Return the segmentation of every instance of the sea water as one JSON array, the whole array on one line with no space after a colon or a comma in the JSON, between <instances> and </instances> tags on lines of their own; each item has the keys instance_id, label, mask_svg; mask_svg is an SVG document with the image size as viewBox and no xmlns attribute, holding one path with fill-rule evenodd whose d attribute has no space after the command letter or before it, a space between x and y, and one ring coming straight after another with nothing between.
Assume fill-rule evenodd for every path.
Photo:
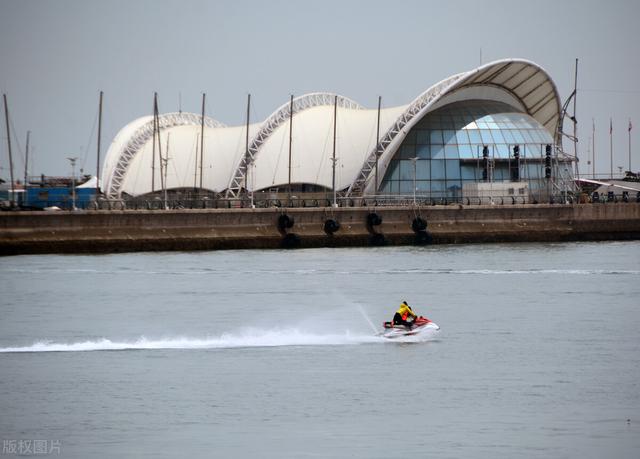
<instances>
[{"instance_id":1,"label":"sea water","mask_svg":"<svg viewBox=\"0 0 640 459\"><path fill-rule=\"evenodd\" d=\"M640 242L511 244L295 250L146 253L91 256L21 256L0 258L0 457L22 454L68 457L452 457L582 457L639 457L640 445ZM409 343L385 340L377 334L403 299L442 328Z\"/></svg>"}]
</instances>

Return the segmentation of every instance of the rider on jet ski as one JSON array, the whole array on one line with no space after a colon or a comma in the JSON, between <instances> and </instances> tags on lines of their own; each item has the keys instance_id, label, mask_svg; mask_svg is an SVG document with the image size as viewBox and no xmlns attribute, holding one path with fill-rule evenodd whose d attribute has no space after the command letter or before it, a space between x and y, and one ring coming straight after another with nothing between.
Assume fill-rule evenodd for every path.
<instances>
[{"instance_id":1,"label":"rider on jet ski","mask_svg":"<svg viewBox=\"0 0 640 459\"><path fill-rule=\"evenodd\" d=\"M413 322L417 316L413 311L406 301L403 301L393 317L393 325L403 325L411 330ZM407 319L411 318L411 320Z\"/></svg>"}]
</instances>

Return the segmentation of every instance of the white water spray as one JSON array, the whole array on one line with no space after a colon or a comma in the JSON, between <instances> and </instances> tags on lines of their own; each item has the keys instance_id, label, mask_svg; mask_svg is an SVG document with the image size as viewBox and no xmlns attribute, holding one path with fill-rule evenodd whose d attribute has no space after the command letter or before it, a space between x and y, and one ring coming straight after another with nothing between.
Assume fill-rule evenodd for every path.
<instances>
[{"instance_id":1,"label":"white water spray","mask_svg":"<svg viewBox=\"0 0 640 459\"><path fill-rule=\"evenodd\" d=\"M113 341L106 338L95 340L67 343L63 343L47 341L38 341L29 346L0 348L0 353L27 353L60 352L115 351L139 350L178 349L190 350L205 349L221 349L292 346L337 346L387 343L391 342L383 337L361 334L354 334L347 332L336 334L317 334L304 332L297 329L269 330L249 329L240 334L225 334L215 337L194 338L188 337L183 337L159 339L150 339L143 337L129 341ZM428 341L433 336L427 335L417 339L411 336L408 340L394 338L393 342L405 342Z\"/></svg>"},{"instance_id":2,"label":"white water spray","mask_svg":"<svg viewBox=\"0 0 640 459\"><path fill-rule=\"evenodd\" d=\"M375 334L379 334L380 330L376 328L376 327L367 314L361 304L357 303L355 303L355 305L358 310L363 317L367 322Z\"/></svg>"}]
</instances>

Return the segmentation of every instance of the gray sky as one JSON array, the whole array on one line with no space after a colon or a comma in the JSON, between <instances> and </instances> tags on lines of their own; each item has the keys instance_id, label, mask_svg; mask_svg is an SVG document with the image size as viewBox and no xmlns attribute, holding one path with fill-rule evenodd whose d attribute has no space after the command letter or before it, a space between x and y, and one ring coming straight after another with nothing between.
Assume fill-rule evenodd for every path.
<instances>
[{"instance_id":1,"label":"gray sky","mask_svg":"<svg viewBox=\"0 0 640 459\"><path fill-rule=\"evenodd\" d=\"M22 176L26 132L31 129L34 152L32 174L63 175L72 173L66 157L77 156L86 173L96 173L96 126L99 90L105 93L102 151L104 155L117 131L130 121L151 112L153 91L159 92L160 112L177 111L181 93L182 111L200 112L201 92L207 92L207 114L229 125L243 124L247 93L252 93L252 120L263 120L292 94L320 91L337 92L372 108L381 94L384 106L405 104L439 80L479 65L481 47L483 62L512 57L527 58L544 67L556 81L563 101L573 90L574 58L580 58L578 106L581 171L585 171L593 117L596 125L596 172L609 173L609 117L613 117L614 141L614 167L628 165L628 119L632 119L633 170L640 170L640 51L640 1L455 1L442 2L399 0L252 1L248 0L194 1L0 0L0 90L8 95L10 115L19 144L12 138L16 176ZM9 178L4 115L1 119L0 177Z\"/></svg>"}]
</instances>

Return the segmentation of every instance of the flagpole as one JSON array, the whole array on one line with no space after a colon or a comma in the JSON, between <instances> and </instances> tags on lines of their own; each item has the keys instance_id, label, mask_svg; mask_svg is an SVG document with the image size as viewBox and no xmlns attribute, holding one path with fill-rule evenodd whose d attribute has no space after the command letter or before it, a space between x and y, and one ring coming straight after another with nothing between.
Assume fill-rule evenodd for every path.
<instances>
[{"instance_id":1,"label":"flagpole","mask_svg":"<svg viewBox=\"0 0 640 459\"><path fill-rule=\"evenodd\" d=\"M595 170L595 153L596 149L595 144L595 121L592 117L592 172L594 181L596 179Z\"/></svg>"},{"instance_id":2,"label":"flagpole","mask_svg":"<svg viewBox=\"0 0 640 459\"><path fill-rule=\"evenodd\" d=\"M576 102L577 104L577 88L578 66L578 58L576 58L575 61L574 91L573 104L573 136L575 164L576 174L577 179L580 180L579 169L579 163L577 147L578 140L577 127Z\"/></svg>"},{"instance_id":3,"label":"flagpole","mask_svg":"<svg viewBox=\"0 0 640 459\"><path fill-rule=\"evenodd\" d=\"M628 134L628 145L629 165L629 172L632 172L631 165L631 134L632 126L631 119L629 119Z\"/></svg>"},{"instance_id":4,"label":"flagpole","mask_svg":"<svg viewBox=\"0 0 640 459\"><path fill-rule=\"evenodd\" d=\"M613 151L612 132L612 118L610 118L610 179L613 179Z\"/></svg>"}]
</instances>

